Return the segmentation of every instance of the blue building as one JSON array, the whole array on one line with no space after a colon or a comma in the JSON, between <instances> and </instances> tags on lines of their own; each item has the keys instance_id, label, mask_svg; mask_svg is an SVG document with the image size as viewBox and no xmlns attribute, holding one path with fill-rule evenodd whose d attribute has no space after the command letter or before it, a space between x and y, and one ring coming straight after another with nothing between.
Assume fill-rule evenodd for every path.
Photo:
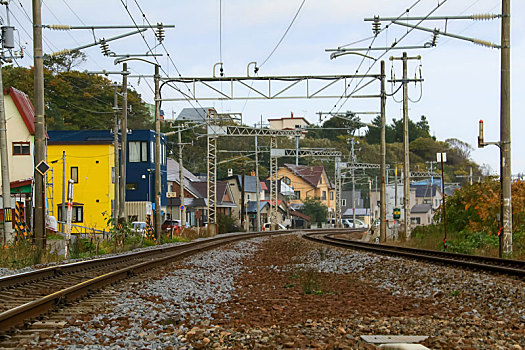
<instances>
[{"instance_id":1,"label":"blue building","mask_svg":"<svg viewBox=\"0 0 525 350\"><path fill-rule=\"evenodd\" d=\"M126 202L147 202L154 203L155 195L155 132L152 130L132 130L127 136L127 154L126 177ZM166 193L167 189L167 167L166 138L162 134L161 139L161 204L162 216L167 203Z\"/></svg>"}]
</instances>

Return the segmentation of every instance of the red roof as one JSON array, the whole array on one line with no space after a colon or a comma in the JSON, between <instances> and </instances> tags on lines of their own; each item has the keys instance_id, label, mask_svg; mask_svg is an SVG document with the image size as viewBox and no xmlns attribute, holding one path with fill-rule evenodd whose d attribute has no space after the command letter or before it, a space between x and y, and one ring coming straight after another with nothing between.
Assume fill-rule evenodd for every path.
<instances>
[{"instance_id":1,"label":"red roof","mask_svg":"<svg viewBox=\"0 0 525 350\"><path fill-rule=\"evenodd\" d=\"M300 165L288 164L284 164L284 167L288 168L288 169L314 187L317 187L324 171L324 166L310 166Z\"/></svg>"},{"instance_id":2,"label":"red roof","mask_svg":"<svg viewBox=\"0 0 525 350\"><path fill-rule=\"evenodd\" d=\"M35 135L35 115L34 108L31 102L26 94L17 89L13 87L9 87L3 94L9 94L18 110L27 128L31 135Z\"/></svg>"},{"instance_id":3,"label":"red roof","mask_svg":"<svg viewBox=\"0 0 525 350\"><path fill-rule=\"evenodd\" d=\"M300 212L296 211L292 211L289 213L293 216L295 216L305 219L306 221L310 221L310 217Z\"/></svg>"},{"instance_id":4,"label":"red roof","mask_svg":"<svg viewBox=\"0 0 525 350\"><path fill-rule=\"evenodd\" d=\"M260 184L260 189L266 191L268 190L268 187L267 187L265 182L261 181Z\"/></svg>"}]
</instances>

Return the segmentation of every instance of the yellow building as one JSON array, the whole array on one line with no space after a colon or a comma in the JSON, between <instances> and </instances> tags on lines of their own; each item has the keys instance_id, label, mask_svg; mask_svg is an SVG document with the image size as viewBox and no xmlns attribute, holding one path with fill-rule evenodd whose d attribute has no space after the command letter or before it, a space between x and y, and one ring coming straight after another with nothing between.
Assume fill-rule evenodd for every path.
<instances>
[{"instance_id":1,"label":"yellow building","mask_svg":"<svg viewBox=\"0 0 525 350\"><path fill-rule=\"evenodd\" d=\"M324 167L320 166L309 166L289 164L285 164L278 169L278 179L279 179L288 185L293 187L294 191L294 196L290 203L295 204L301 203L307 198L317 198L330 209L332 213L335 212L335 190L328 178Z\"/></svg>"},{"instance_id":2,"label":"yellow building","mask_svg":"<svg viewBox=\"0 0 525 350\"><path fill-rule=\"evenodd\" d=\"M48 183L52 183L52 188L48 186L48 205L52 207L52 213L59 221L63 221L61 212L62 196L63 152L65 152L65 171L66 191L65 196L67 204L67 184L69 179L73 179L73 209L72 222L74 226L73 232L86 232L86 228L101 230L107 230L106 219L111 216L114 197L114 148L112 142L113 137L110 131L90 130L80 131L48 131L49 137L47 151L47 162L51 167L52 171L48 172Z\"/></svg>"}]
</instances>

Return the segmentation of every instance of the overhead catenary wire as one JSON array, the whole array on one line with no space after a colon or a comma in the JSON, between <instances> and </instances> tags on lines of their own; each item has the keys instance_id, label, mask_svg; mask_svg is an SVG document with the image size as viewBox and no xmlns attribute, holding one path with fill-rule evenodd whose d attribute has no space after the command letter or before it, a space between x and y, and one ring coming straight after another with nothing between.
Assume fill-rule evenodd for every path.
<instances>
[{"instance_id":1,"label":"overhead catenary wire","mask_svg":"<svg viewBox=\"0 0 525 350\"><path fill-rule=\"evenodd\" d=\"M285 31L273 49L263 62L262 62L258 68L260 68L270 59L277 49L284 39L294 23L300 12L306 0L303 0L301 4L295 14L295 15Z\"/></svg>"},{"instance_id":2,"label":"overhead catenary wire","mask_svg":"<svg viewBox=\"0 0 525 350\"><path fill-rule=\"evenodd\" d=\"M173 60L162 40L160 43L171 63L177 72L180 78L182 75L179 69ZM193 104L188 96L181 92L180 88L177 87L176 84L168 83L166 84L182 94L194 110L198 112L198 110ZM141 13L143 18L147 23L149 27L153 30L154 28L148 19L146 15L139 4L138 0L134 0L137 7ZM129 10L124 3L123 0L121 0L134 24L137 25L134 19ZM166 72L159 63L155 57L155 60L164 74L166 74ZM196 104L197 103L201 109L204 109L198 100L196 100ZM186 86L190 96L192 95L191 90ZM146 41L144 36L142 35L143 39L146 43L149 49L149 46ZM161 105L162 103L162 95L161 97Z\"/></svg>"},{"instance_id":3,"label":"overhead catenary wire","mask_svg":"<svg viewBox=\"0 0 525 350\"><path fill-rule=\"evenodd\" d=\"M408 28L407 32L398 40L397 40L374 61L372 63L364 75L367 75L375 64L383 57L394 47L411 33L415 28ZM416 26L423 22L427 18L433 14L438 9L449 0L442 0L429 12L423 18L417 22ZM338 113L344 105L348 100L355 92L360 83L365 79L362 77L354 89L345 99L337 111ZM404 12L408 13L409 9ZM415 3L417 3L421 0L419 0ZM339 101L342 99L341 97Z\"/></svg>"}]
</instances>

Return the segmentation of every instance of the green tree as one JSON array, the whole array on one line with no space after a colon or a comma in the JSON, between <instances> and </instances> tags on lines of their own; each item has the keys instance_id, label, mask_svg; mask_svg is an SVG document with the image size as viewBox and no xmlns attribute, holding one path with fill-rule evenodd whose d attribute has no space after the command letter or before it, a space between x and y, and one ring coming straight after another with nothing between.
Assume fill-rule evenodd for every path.
<instances>
[{"instance_id":1,"label":"green tree","mask_svg":"<svg viewBox=\"0 0 525 350\"><path fill-rule=\"evenodd\" d=\"M357 129L361 128L362 124L359 117L351 112L347 112L339 116L335 116L327 120L323 123L321 127L314 128L315 130L309 131L308 136L314 139L321 139L325 138L327 139L334 140L341 136L353 135Z\"/></svg>"},{"instance_id":2,"label":"green tree","mask_svg":"<svg viewBox=\"0 0 525 350\"><path fill-rule=\"evenodd\" d=\"M320 202L319 198L308 198L303 201L303 206L301 209L302 213L310 217L311 222L320 223L326 222L328 215L328 210L327 206Z\"/></svg>"}]
</instances>

